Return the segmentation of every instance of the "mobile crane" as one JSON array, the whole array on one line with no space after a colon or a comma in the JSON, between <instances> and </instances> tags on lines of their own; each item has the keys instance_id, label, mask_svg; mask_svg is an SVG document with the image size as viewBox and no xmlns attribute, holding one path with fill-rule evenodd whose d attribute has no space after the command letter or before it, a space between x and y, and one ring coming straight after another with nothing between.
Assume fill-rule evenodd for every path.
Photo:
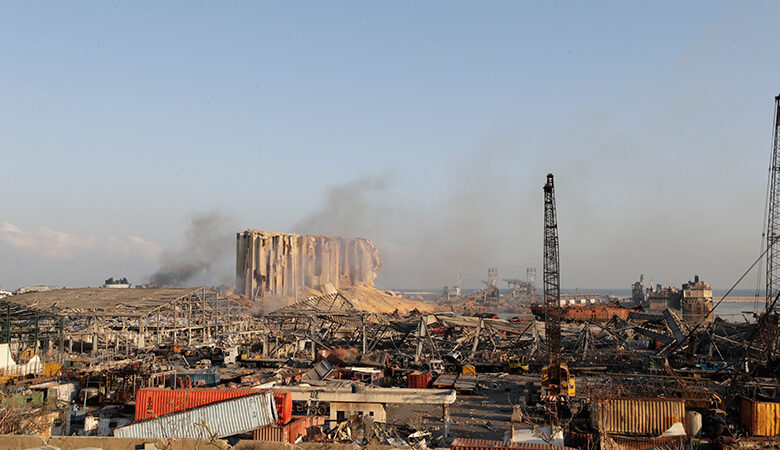
<instances>
[{"instance_id":1,"label":"mobile crane","mask_svg":"<svg viewBox=\"0 0 780 450\"><path fill-rule=\"evenodd\" d=\"M564 400L575 396L575 378L570 374L567 364L561 361L561 323L560 290L559 247L553 175L548 173L546 183L543 188L545 201L544 246L544 269L543 274L545 313L545 332L548 354L548 365L542 368L541 375L541 383L544 397L549 400Z\"/></svg>"}]
</instances>

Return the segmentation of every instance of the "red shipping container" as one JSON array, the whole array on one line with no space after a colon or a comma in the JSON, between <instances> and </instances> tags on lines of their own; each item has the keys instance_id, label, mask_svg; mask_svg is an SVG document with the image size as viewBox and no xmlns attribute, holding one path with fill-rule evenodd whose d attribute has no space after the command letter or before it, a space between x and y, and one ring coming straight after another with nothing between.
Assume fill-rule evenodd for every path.
<instances>
[{"instance_id":1,"label":"red shipping container","mask_svg":"<svg viewBox=\"0 0 780 450\"><path fill-rule=\"evenodd\" d=\"M136 396L135 420L138 421L161 416L213 403L237 398L257 393L259 389L247 388L232 388L228 389L216 388L196 388L172 390L148 388L138 390Z\"/></svg>"},{"instance_id":2,"label":"red shipping container","mask_svg":"<svg viewBox=\"0 0 780 450\"><path fill-rule=\"evenodd\" d=\"M433 380L433 374L430 372L423 373L418 371L415 371L408 375L408 387L410 388L425 389L429 388Z\"/></svg>"},{"instance_id":3,"label":"red shipping container","mask_svg":"<svg viewBox=\"0 0 780 450\"><path fill-rule=\"evenodd\" d=\"M274 389L274 396L276 404L278 419L278 423L283 425L289 422L292 417L292 396L290 392L281 390Z\"/></svg>"}]
</instances>

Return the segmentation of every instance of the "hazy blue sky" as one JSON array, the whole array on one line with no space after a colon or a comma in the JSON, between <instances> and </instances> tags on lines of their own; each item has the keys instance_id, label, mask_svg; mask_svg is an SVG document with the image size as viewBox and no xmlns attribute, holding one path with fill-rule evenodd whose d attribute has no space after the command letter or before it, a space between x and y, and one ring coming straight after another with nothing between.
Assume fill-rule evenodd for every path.
<instances>
[{"instance_id":1,"label":"hazy blue sky","mask_svg":"<svg viewBox=\"0 0 780 450\"><path fill-rule=\"evenodd\" d=\"M377 283L384 287L437 287L463 275L465 285L477 287L489 266L498 266L500 278L524 276L527 266L541 267L543 186L547 171L556 173L563 287L626 287L643 272L655 281L681 283L697 273L717 287L727 287L758 255L771 142L773 99L780 91L780 4L764 2L639 2L446 2L4 2L0 21L0 285L7 289L29 284L96 285L109 276L127 276L134 282L144 282L158 267L161 254L186 247L186 230L193 216L217 213L224 218L225 251L214 257L220 261L191 283L231 280L235 232L248 228L357 235L376 240L385 263Z\"/></svg>"}]
</instances>

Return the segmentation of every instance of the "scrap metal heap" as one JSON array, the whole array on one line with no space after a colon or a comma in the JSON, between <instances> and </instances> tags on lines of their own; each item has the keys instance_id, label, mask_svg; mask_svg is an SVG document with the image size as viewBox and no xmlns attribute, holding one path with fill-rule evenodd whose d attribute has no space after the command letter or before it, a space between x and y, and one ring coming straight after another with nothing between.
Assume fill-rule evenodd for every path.
<instances>
[{"instance_id":1,"label":"scrap metal heap","mask_svg":"<svg viewBox=\"0 0 780 450\"><path fill-rule=\"evenodd\" d=\"M521 437L523 428L545 421L535 406L543 402L538 373L556 357L577 376L577 395L569 400L570 411L558 417L567 445L583 447L583 440L611 444L639 439L637 430L616 431L608 414L633 414L622 409L630 400L637 411L672 408L701 413L705 424L726 424L706 431L699 437L713 439L756 433L739 422L742 407L759 408L759 401L780 402L776 372L766 346L777 334L777 322L764 315L755 323L731 323L718 318L699 327L688 324L670 307L660 312L629 311L625 319L615 313L609 321L574 321L558 323L559 351L553 356L555 328L542 321L468 316L446 312L399 314L380 314L362 309L360 302L342 293L308 297L258 318L251 315L248 307L204 288L189 290L135 290L139 309L118 293L60 292L58 297L80 294L77 306L38 294L35 298L20 296L11 303L11 353L37 348L50 359L46 373L24 365L33 379L9 376L11 382L29 389L26 399L44 391L78 407L69 413L68 433L112 433L136 437L171 424L186 424L190 408L208 408L208 402L145 419L123 413L121 406L138 398L178 389L197 397L203 389L215 389L229 408L266 408L268 403L238 402L234 395L246 395L244 390L269 387L290 393L292 417L283 424L258 424L245 439L295 435L295 439L347 442L377 436L381 443L425 441L444 446L454 437L500 439L506 429ZM436 419L412 429L399 413L409 408ZM507 402L505 421L481 418L497 414L494 402ZM180 435L198 437L200 428L183 428ZM586 412L605 408L596 421ZM105 432L90 420L106 420ZM372 432L366 431L366 417L373 417ZM34 338L36 314L39 318L39 339ZM61 345L57 323L65 324ZM212 407L203 417L220 417ZM246 429L230 425L225 434ZM35 410L56 415L42 405ZM64 365L57 365L60 348Z\"/></svg>"}]
</instances>

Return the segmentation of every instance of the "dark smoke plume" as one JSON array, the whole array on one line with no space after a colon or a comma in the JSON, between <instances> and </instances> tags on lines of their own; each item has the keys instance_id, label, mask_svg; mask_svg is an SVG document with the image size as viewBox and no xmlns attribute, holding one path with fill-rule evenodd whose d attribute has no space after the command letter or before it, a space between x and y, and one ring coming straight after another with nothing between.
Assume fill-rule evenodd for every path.
<instances>
[{"instance_id":1,"label":"dark smoke plume","mask_svg":"<svg viewBox=\"0 0 780 450\"><path fill-rule=\"evenodd\" d=\"M168 250L164 251L161 257L161 267L149 278L151 284L172 286L184 286L195 281L203 285L233 284L232 275L224 270L231 266L227 260L233 257L233 253L235 246L235 228L232 223L232 219L219 212L213 211L193 214L185 236L185 241L182 247L174 251Z\"/></svg>"}]
</instances>

